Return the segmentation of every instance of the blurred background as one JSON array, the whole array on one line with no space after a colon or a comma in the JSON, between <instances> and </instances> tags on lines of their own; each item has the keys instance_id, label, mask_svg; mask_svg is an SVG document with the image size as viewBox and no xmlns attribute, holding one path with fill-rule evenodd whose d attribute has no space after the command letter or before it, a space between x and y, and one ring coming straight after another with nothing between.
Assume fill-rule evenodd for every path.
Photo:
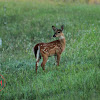
<instances>
[{"instance_id":1,"label":"blurred background","mask_svg":"<svg viewBox=\"0 0 100 100\"><path fill-rule=\"evenodd\" d=\"M100 0L4 0L0 0L0 74L5 78L6 82L6 87L0 93L0 100L58 100L99 100L100 96ZM64 24L64 30L63 32L66 38L66 50L62 53L61 57L60 66L58 67L54 65L55 61L54 57L49 58L47 63L45 67L46 70L45 73L39 65L37 74L36 76L35 69L35 60L33 52L33 48L37 43L42 42L50 42L55 40L58 38L53 38L54 33L52 29L52 24L59 29ZM43 61L41 59L40 63Z\"/></svg>"}]
</instances>

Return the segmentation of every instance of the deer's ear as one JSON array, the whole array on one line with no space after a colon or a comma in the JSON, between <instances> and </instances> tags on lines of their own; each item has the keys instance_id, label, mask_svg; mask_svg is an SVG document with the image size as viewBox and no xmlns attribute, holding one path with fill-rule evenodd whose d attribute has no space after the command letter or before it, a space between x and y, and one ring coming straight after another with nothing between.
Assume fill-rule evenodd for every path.
<instances>
[{"instance_id":1,"label":"deer's ear","mask_svg":"<svg viewBox=\"0 0 100 100\"><path fill-rule=\"evenodd\" d=\"M64 28L64 25L62 25L61 28L62 32Z\"/></svg>"},{"instance_id":2,"label":"deer's ear","mask_svg":"<svg viewBox=\"0 0 100 100\"><path fill-rule=\"evenodd\" d=\"M54 26L52 26L52 29L55 31L58 29Z\"/></svg>"}]
</instances>

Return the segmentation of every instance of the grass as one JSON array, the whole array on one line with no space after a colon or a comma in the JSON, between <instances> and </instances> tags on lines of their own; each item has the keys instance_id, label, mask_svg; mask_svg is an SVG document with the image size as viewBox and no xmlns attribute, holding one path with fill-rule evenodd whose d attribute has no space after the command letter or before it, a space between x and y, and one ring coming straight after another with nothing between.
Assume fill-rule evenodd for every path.
<instances>
[{"instance_id":1,"label":"grass","mask_svg":"<svg viewBox=\"0 0 100 100\"><path fill-rule=\"evenodd\" d=\"M4 2L0 2L0 37L3 42L2 48L0 48L0 74L5 78L6 82L6 86L0 93L0 100L58 100L99 100L100 96L100 37L100 27L99 29L100 23L100 5L86 5L68 4L61 2L62 3L51 1L46 1L42 0L41 2L35 1L26 2L28 1L20 1L18 2L14 1ZM56 39L52 37L53 35L53 31L51 27L53 25L59 28L63 23L64 27L64 32L66 39L66 48L61 57L60 65L58 68L54 63L54 57L49 58L47 63L45 73L42 69L39 65L38 73L36 76L35 69L35 59L33 53L33 48L36 43L41 42L50 42Z\"/></svg>"}]
</instances>

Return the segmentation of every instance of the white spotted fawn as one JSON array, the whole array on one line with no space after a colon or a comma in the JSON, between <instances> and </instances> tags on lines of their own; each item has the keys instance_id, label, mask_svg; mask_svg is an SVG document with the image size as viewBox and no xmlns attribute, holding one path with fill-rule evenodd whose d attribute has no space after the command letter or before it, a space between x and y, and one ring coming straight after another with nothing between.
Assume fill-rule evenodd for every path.
<instances>
[{"instance_id":1,"label":"white spotted fawn","mask_svg":"<svg viewBox=\"0 0 100 100\"><path fill-rule=\"evenodd\" d=\"M61 29L57 29L55 26L52 26L53 31L54 29L54 33L53 37L59 37L59 39L48 43L39 43L34 46L34 52L36 60L36 70L35 68L37 74L37 72L38 64L41 58L41 55L43 57L43 61L41 65L41 66L43 69L44 71L45 69L45 65L48 59L48 57L53 56L55 56L57 60L56 59L57 65L58 67L59 65L60 57L62 52L64 51L66 43L65 37L62 31L63 31L63 27L64 28L62 24Z\"/></svg>"}]
</instances>

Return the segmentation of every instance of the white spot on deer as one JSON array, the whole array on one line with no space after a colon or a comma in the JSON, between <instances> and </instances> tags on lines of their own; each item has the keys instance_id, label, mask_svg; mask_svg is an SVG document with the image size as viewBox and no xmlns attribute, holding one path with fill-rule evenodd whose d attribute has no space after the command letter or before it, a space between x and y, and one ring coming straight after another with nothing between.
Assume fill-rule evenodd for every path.
<instances>
[{"instance_id":1,"label":"white spot on deer","mask_svg":"<svg viewBox=\"0 0 100 100\"><path fill-rule=\"evenodd\" d=\"M59 40L60 38L60 40L66 38L64 36L60 36Z\"/></svg>"}]
</instances>

